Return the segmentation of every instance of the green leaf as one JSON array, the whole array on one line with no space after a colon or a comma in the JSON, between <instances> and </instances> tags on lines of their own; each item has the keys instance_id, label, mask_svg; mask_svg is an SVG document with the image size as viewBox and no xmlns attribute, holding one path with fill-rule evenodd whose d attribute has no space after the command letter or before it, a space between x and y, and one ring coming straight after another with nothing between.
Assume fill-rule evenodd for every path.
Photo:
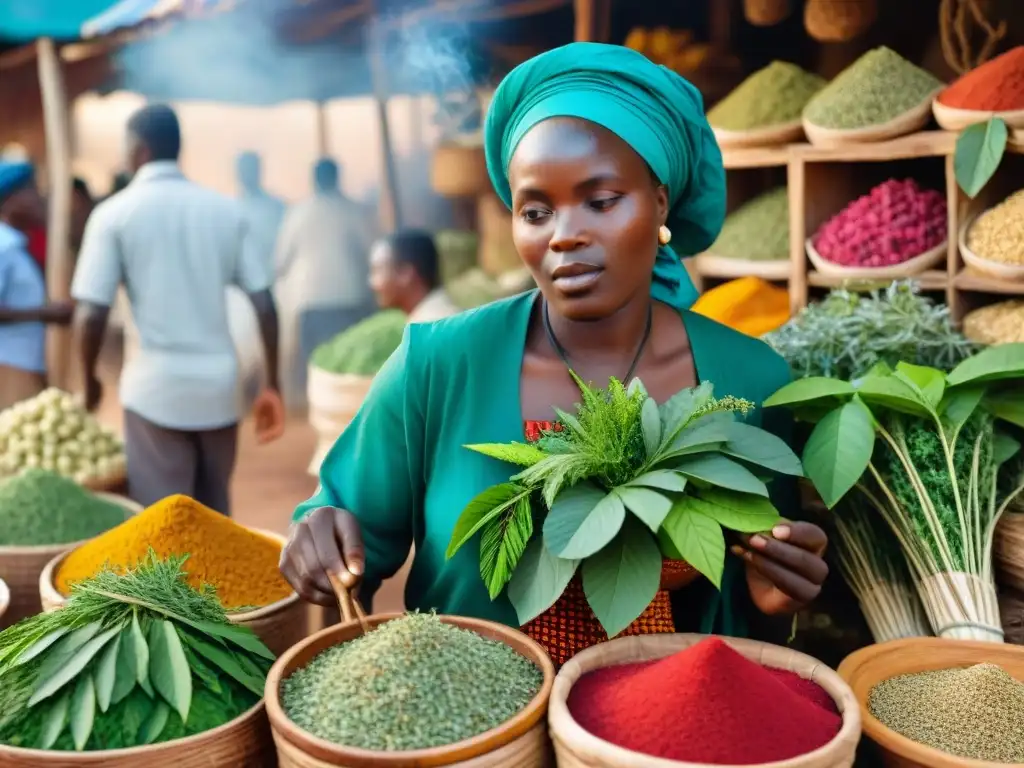
<instances>
[{"instance_id":1,"label":"green leaf","mask_svg":"<svg viewBox=\"0 0 1024 768\"><path fill-rule=\"evenodd\" d=\"M531 539L508 585L508 597L516 611L518 626L523 626L552 607L562 595L578 568L579 561L560 558L551 553L544 544L543 537L538 536Z\"/></svg>"},{"instance_id":2,"label":"green leaf","mask_svg":"<svg viewBox=\"0 0 1024 768\"><path fill-rule=\"evenodd\" d=\"M948 389L938 409L941 415L943 430L952 443L963 426L971 417L982 402L985 392L985 385L975 385Z\"/></svg>"},{"instance_id":3,"label":"green leaf","mask_svg":"<svg viewBox=\"0 0 1024 768\"><path fill-rule=\"evenodd\" d=\"M763 407L789 406L814 404L825 401L830 403L837 398L847 399L855 393L853 385L842 380L823 377L809 377L798 379L786 385L777 391L763 403Z\"/></svg>"},{"instance_id":4,"label":"green leaf","mask_svg":"<svg viewBox=\"0 0 1024 768\"><path fill-rule=\"evenodd\" d=\"M94 672L94 677L97 703L101 712L106 712L110 705L115 685L121 638L121 632L119 632L102 652Z\"/></svg>"},{"instance_id":5,"label":"green leaf","mask_svg":"<svg viewBox=\"0 0 1024 768\"><path fill-rule=\"evenodd\" d=\"M672 500L662 493L652 489L634 486L625 485L614 489L613 493L617 494L626 508L635 515L654 533L658 531L672 506Z\"/></svg>"},{"instance_id":6,"label":"green leaf","mask_svg":"<svg viewBox=\"0 0 1024 768\"><path fill-rule=\"evenodd\" d=\"M867 469L874 449L875 433L870 413L859 400L854 400L831 413L815 426L806 443L803 456L805 469L829 510L851 489Z\"/></svg>"},{"instance_id":7,"label":"green leaf","mask_svg":"<svg viewBox=\"0 0 1024 768\"><path fill-rule=\"evenodd\" d=\"M545 544L554 555L567 559L583 559L592 555L608 544L620 530L626 516L624 504L616 494L607 493L590 482L582 482L563 491L556 499L544 521L543 532Z\"/></svg>"},{"instance_id":8,"label":"green leaf","mask_svg":"<svg viewBox=\"0 0 1024 768\"><path fill-rule=\"evenodd\" d=\"M1011 436L1001 432L996 432L993 438L993 462L998 466L1000 466L1014 457L1021 449L1021 443Z\"/></svg>"},{"instance_id":9,"label":"green leaf","mask_svg":"<svg viewBox=\"0 0 1024 768\"><path fill-rule=\"evenodd\" d=\"M1024 427L1024 386L1015 390L990 394L984 399L984 408L995 417L1020 427Z\"/></svg>"},{"instance_id":10,"label":"green leaf","mask_svg":"<svg viewBox=\"0 0 1024 768\"><path fill-rule=\"evenodd\" d=\"M227 623L218 623L206 621L198 621L184 619L183 623L207 635L228 641L233 644L258 656L272 661L276 658L274 654L255 634L250 628Z\"/></svg>"},{"instance_id":11,"label":"green leaf","mask_svg":"<svg viewBox=\"0 0 1024 768\"><path fill-rule=\"evenodd\" d=\"M121 631L118 640L118 653L116 663L115 681L110 700L112 704L116 704L123 700L134 688L138 681L137 664L131 627L130 625Z\"/></svg>"},{"instance_id":12,"label":"green leaf","mask_svg":"<svg viewBox=\"0 0 1024 768\"><path fill-rule=\"evenodd\" d=\"M117 626L103 632L84 643L67 662L48 677L39 676L37 686L29 700L28 705L30 707L51 696L76 677L92 660L111 638L120 632L121 627Z\"/></svg>"},{"instance_id":13,"label":"green leaf","mask_svg":"<svg viewBox=\"0 0 1024 768\"><path fill-rule=\"evenodd\" d=\"M153 621L149 631L150 649L150 679L154 688L173 708L179 715L183 723L187 722L193 691L191 672L177 631L172 622L162 619Z\"/></svg>"},{"instance_id":14,"label":"green leaf","mask_svg":"<svg viewBox=\"0 0 1024 768\"><path fill-rule=\"evenodd\" d=\"M684 427L667 446L662 447L657 458L658 464L685 455L703 452L719 448L729 440L728 427L735 422L731 412L712 412L693 420Z\"/></svg>"},{"instance_id":15,"label":"green leaf","mask_svg":"<svg viewBox=\"0 0 1024 768\"><path fill-rule=\"evenodd\" d=\"M71 631L69 627L63 627L46 634L21 653L14 662L13 666L20 666L36 658L52 646ZM96 622L93 634L99 629L100 624Z\"/></svg>"},{"instance_id":16,"label":"green leaf","mask_svg":"<svg viewBox=\"0 0 1024 768\"><path fill-rule=\"evenodd\" d=\"M569 429L578 436L583 436L585 433L579 421L574 415L555 408L554 411L558 420L565 428Z\"/></svg>"},{"instance_id":17,"label":"green leaf","mask_svg":"<svg viewBox=\"0 0 1024 768\"><path fill-rule=\"evenodd\" d=\"M695 412L707 404L713 395L713 386L708 382L703 382L696 387L684 389L675 394L659 407L662 437L662 447L667 446L687 423Z\"/></svg>"},{"instance_id":18,"label":"green leaf","mask_svg":"<svg viewBox=\"0 0 1024 768\"><path fill-rule=\"evenodd\" d=\"M659 534L662 552L672 559L684 560L701 573L720 590L725 561L725 538L721 527L716 521L699 510L693 503L693 497L684 496L675 503Z\"/></svg>"},{"instance_id":19,"label":"green leaf","mask_svg":"<svg viewBox=\"0 0 1024 768\"><path fill-rule=\"evenodd\" d=\"M648 397L648 393L644 384L638 377L634 377L627 385L626 392L631 398L641 393L644 397Z\"/></svg>"},{"instance_id":20,"label":"green leaf","mask_svg":"<svg viewBox=\"0 0 1024 768\"><path fill-rule=\"evenodd\" d=\"M674 466L674 470L685 476L719 487L768 497L767 485L743 465L721 454L709 453L684 458L681 462Z\"/></svg>"},{"instance_id":21,"label":"green leaf","mask_svg":"<svg viewBox=\"0 0 1024 768\"><path fill-rule=\"evenodd\" d=\"M81 648L99 632L102 626L102 622L96 621L76 629L55 643L50 651L41 662L37 680L44 680L52 676L61 670Z\"/></svg>"},{"instance_id":22,"label":"green leaf","mask_svg":"<svg viewBox=\"0 0 1024 768\"><path fill-rule=\"evenodd\" d=\"M616 637L643 613L654 599L659 589L662 567L662 557L654 536L638 521L631 518L626 520L620 532L607 547L582 563L582 582L587 601L609 638Z\"/></svg>"},{"instance_id":23,"label":"green leaf","mask_svg":"<svg viewBox=\"0 0 1024 768\"><path fill-rule=\"evenodd\" d=\"M468 449L501 461L522 466L532 466L546 457L545 453L534 445L525 443L513 442L506 444L474 444L464 446Z\"/></svg>"},{"instance_id":24,"label":"green leaf","mask_svg":"<svg viewBox=\"0 0 1024 768\"><path fill-rule=\"evenodd\" d=\"M716 521L723 528L742 533L755 533L769 531L783 519L770 500L760 496L719 489L707 489L688 503L688 507L697 511Z\"/></svg>"},{"instance_id":25,"label":"green leaf","mask_svg":"<svg viewBox=\"0 0 1024 768\"><path fill-rule=\"evenodd\" d=\"M673 470L654 470L638 476L624 485L629 486L638 486L654 488L671 492L682 492L686 489L687 483L686 478Z\"/></svg>"},{"instance_id":26,"label":"green leaf","mask_svg":"<svg viewBox=\"0 0 1024 768\"><path fill-rule=\"evenodd\" d=\"M510 579L533 533L533 512L529 497L525 496L512 507L505 510L502 515L492 521L484 528L480 545L480 572L488 589L491 600L496 599Z\"/></svg>"},{"instance_id":27,"label":"green leaf","mask_svg":"<svg viewBox=\"0 0 1024 768\"><path fill-rule=\"evenodd\" d=\"M1010 343L988 347L957 365L947 376L947 385L959 387L967 384L1012 379L1024 379L1024 343Z\"/></svg>"},{"instance_id":28,"label":"green leaf","mask_svg":"<svg viewBox=\"0 0 1024 768\"><path fill-rule=\"evenodd\" d=\"M191 649L214 665L226 675L245 687L257 696L262 696L265 688L265 676L254 676L243 668L232 653L225 649L200 637L189 633L184 635L185 641Z\"/></svg>"},{"instance_id":29,"label":"green leaf","mask_svg":"<svg viewBox=\"0 0 1024 768\"><path fill-rule=\"evenodd\" d=\"M1008 127L1002 119L994 117L985 122L972 125L965 129L957 139L954 157L954 174L959 186L969 198L974 198L991 178L999 166L1006 147L1008 136Z\"/></svg>"},{"instance_id":30,"label":"green leaf","mask_svg":"<svg viewBox=\"0 0 1024 768\"><path fill-rule=\"evenodd\" d=\"M652 459L657 453L661 443L662 431L659 412L657 404L652 398L648 397L644 402L641 411L641 423L647 458Z\"/></svg>"},{"instance_id":31,"label":"green leaf","mask_svg":"<svg viewBox=\"0 0 1024 768\"><path fill-rule=\"evenodd\" d=\"M141 726L136 740L138 744L143 745L151 744L155 742L163 731L168 721L170 712L170 708L166 702L161 699L157 699L154 704L148 716Z\"/></svg>"},{"instance_id":32,"label":"green leaf","mask_svg":"<svg viewBox=\"0 0 1024 768\"><path fill-rule=\"evenodd\" d=\"M933 410L937 408L942 400L945 389L945 375L942 371L929 367L900 362L897 366L895 376L915 389Z\"/></svg>"},{"instance_id":33,"label":"green leaf","mask_svg":"<svg viewBox=\"0 0 1024 768\"><path fill-rule=\"evenodd\" d=\"M858 395L862 401L870 406L878 405L893 411L910 415L927 417L934 413L934 408L909 384L893 375L883 376L869 376L862 379L857 386Z\"/></svg>"},{"instance_id":34,"label":"green leaf","mask_svg":"<svg viewBox=\"0 0 1024 768\"><path fill-rule=\"evenodd\" d=\"M58 739L66 724L70 698L70 691L66 690L55 699L52 705L48 710L42 726L38 744L38 749L49 750Z\"/></svg>"},{"instance_id":35,"label":"green leaf","mask_svg":"<svg viewBox=\"0 0 1024 768\"><path fill-rule=\"evenodd\" d=\"M70 703L70 728L76 751L82 751L86 744L92 731L95 715L96 704L94 684L91 676L85 675L79 679L72 695Z\"/></svg>"},{"instance_id":36,"label":"green leaf","mask_svg":"<svg viewBox=\"0 0 1024 768\"><path fill-rule=\"evenodd\" d=\"M522 498L529 495L529 491L514 483L509 482L496 485L486 489L470 501L464 509L457 521L445 557L450 560L462 546L487 524L498 517L506 510L514 506Z\"/></svg>"},{"instance_id":37,"label":"green leaf","mask_svg":"<svg viewBox=\"0 0 1024 768\"><path fill-rule=\"evenodd\" d=\"M130 633L127 637L134 661L134 667L137 684L149 695L154 696L149 679L149 665L150 655L149 648L140 626L137 613L133 614Z\"/></svg>"},{"instance_id":38,"label":"green leaf","mask_svg":"<svg viewBox=\"0 0 1024 768\"><path fill-rule=\"evenodd\" d=\"M723 453L785 475L801 477L805 474L799 458L782 439L765 430L743 422L733 422L727 425L728 441L722 449Z\"/></svg>"}]
</instances>

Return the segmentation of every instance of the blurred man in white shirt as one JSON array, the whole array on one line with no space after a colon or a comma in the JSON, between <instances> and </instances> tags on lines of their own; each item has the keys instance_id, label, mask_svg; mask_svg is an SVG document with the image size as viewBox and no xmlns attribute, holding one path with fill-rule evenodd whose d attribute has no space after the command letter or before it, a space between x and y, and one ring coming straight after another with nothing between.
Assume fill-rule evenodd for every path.
<instances>
[{"instance_id":1,"label":"blurred man in white shirt","mask_svg":"<svg viewBox=\"0 0 1024 768\"><path fill-rule=\"evenodd\" d=\"M433 238L429 233L417 230L403 230L378 240L371 251L370 284L382 309L400 309L408 315L410 322L428 322L455 314L460 311L440 285L439 257Z\"/></svg>"}]
</instances>

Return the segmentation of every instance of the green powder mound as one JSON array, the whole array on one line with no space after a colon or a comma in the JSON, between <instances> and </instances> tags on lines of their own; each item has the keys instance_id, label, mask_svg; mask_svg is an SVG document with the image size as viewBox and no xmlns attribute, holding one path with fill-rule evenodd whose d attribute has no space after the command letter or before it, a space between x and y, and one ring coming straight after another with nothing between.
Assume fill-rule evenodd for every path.
<instances>
[{"instance_id":1,"label":"green powder mound","mask_svg":"<svg viewBox=\"0 0 1024 768\"><path fill-rule=\"evenodd\" d=\"M349 328L315 349L310 362L316 367L333 373L366 376L374 376L390 356L400 345L407 322L405 314L398 310L387 310L377 313Z\"/></svg>"},{"instance_id":2,"label":"green powder mound","mask_svg":"<svg viewBox=\"0 0 1024 768\"><path fill-rule=\"evenodd\" d=\"M385 624L365 636L325 651L285 680L282 687L282 705L289 719L306 731L334 743L377 751L402 751L442 746L465 740L504 723L526 707L541 687L543 676L538 667L506 645L445 623L433 614L410 614Z\"/></svg>"},{"instance_id":3,"label":"green powder mound","mask_svg":"<svg viewBox=\"0 0 1024 768\"><path fill-rule=\"evenodd\" d=\"M442 230L436 234L434 238L439 257L439 268L442 285L446 285L450 282L477 265L477 256L479 245L479 237L477 233L469 231L451 230Z\"/></svg>"},{"instance_id":4,"label":"green powder mound","mask_svg":"<svg viewBox=\"0 0 1024 768\"><path fill-rule=\"evenodd\" d=\"M732 131L742 131L763 128L799 120L804 108L811 98L825 86L827 81L788 62L774 61L766 67L752 74L707 113L707 117L712 127Z\"/></svg>"},{"instance_id":5,"label":"green powder mound","mask_svg":"<svg viewBox=\"0 0 1024 768\"><path fill-rule=\"evenodd\" d=\"M835 129L857 129L885 123L920 105L942 86L942 82L931 74L904 59L885 46L870 50L844 70L806 105L803 115L812 125Z\"/></svg>"},{"instance_id":6,"label":"green powder mound","mask_svg":"<svg viewBox=\"0 0 1024 768\"><path fill-rule=\"evenodd\" d=\"M868 706L871 713L889 728L917 742L963 758L1010 764L1024 763L1024 685L995 664L983 663L964 669L949 669L897 676L876 685L869 694Z\"/></svg>"},{"instance_id":7,"label":"green powder mound","mask_svg":"<svg viewBox=\"0 0 1024 768\"><path fill-rule=\"evenodd\" d=\"M40 469L29 469L16 476L0 483L0 546L34 546L64 544L92 538L124 522L128 514L122 507L98 498L71 480L49 471Z\"/></svg>"},{"instance_id":8,"label":"green powder mound","mask_svg":"<svg viewBox=\"0 0 1024 768\"><path fill-rule=\"evenodd\" d=\"M762 261L780 261L789 259L789 210L787 189L783 187L763 194L746 203L727 217L720 235L708 252L714 255L729 258Z\"/></svg>"}]
</instances>

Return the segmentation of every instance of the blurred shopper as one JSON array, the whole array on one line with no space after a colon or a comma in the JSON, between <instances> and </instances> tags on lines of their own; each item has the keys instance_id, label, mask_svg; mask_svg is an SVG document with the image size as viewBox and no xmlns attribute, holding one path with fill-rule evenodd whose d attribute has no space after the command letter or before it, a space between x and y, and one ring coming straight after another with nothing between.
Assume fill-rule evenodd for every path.
<instances>
[{"instance_id":1,"label":"blurred shopper","mask_svg":"<svg viewBox=\"0 0 1024 768\"><path fill-rule=\"evenodd\" d=\"M95 201L87 184L84 179L76 177L73 181L72 198L72 209L71 242L72 252L77 254L80 249L86 223L95 206Z\"/></svg>"},{"instance_id":2,"label":"blurred shopper","mask_svg":"<svg viewBox=\"0 0 1024 768\"><path fill-rule=\"evenodd\" d=\"M408 315L410 322L427 322L450 316L460 311L440 285L439 256L432 236L427 232L416 230L404 230L382 238L374 245L370 258L370 284L382 309L400 309Z\"/></svg>"},{"instance_id":3,"label":"blurred shopper","mask_svg":"<svg viewBox=\"0 0 1024 768\"><path fill-rule=\"evenodd\" d=\"M271 287L272 275L249 237L238 203L188 181L179 169L180 129L176 115L168 106L152 105L135 112L128 124L129 165L134 174L130 185L97 207L88 222L73 284L87 408L96 409L103 393L95 371L110 309L119 286L125 285L140 343L137 357L126 365L121 377L120 394L125 413L125 436L130 494L145 506L171 494L184 493L218 511L229 514L229 483L235 465L238 423L241 417L237 394L238 363L228 324L226 287L236 284L250 296L259 318L268 366L268 383L253 407L259 442L277 439L284 429L283 409L277 390L277 319Z\"/></svg>"}]
</instances>

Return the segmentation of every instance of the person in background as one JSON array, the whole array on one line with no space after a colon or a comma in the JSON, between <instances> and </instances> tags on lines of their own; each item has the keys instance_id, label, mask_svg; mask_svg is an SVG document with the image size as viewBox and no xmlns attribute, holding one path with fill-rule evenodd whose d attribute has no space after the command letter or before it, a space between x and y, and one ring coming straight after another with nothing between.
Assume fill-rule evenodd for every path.
<instances>
[{"instance_id":1,"label":"person in background","mask_svg":"<svg viewBox=\"0 0 1024 768\"><path fill-rule=\"evenodd\" d=\"M461 310L451 300L440 284L438 253L433 238L429 233L417 230L404 230L382 238L373 247L370 257L370 285L381 309L399 309L407 314L410 322L428 322L456 314Z\"/></svg>"},{"instance_id":2,"label":"person in background","mask_svg":"<svg viewBox=\"0 0 1024 768\"><path fill-rule=\"evenodd\" d=\"M73 180L72 199L72 213L71 242L72 252L77 253L80 248L86 223L95 205L94 200L87 184L83 179L77 177Z\"/></svg>"},{"instance_id":3,"label":"person in background","mask_svg":"<svg viewBox=\"0 0 1024 768\"><path fill-rule=\"evenodd\" d=\"M283 408L277 390L277 319L271 287L272 274L247 235L247 225L236 202L190 182L177 165L181 143L179 123L172 108L156 104L139 109L128 122L129 163L134 175L127 188L100 204L88 221L72 285L87 407L95 410L103 396L96 369L110 309L119 286L124 284L139 337L139 352L124 368L119 389L123 406L129 493L144 506L178 492L229 515L229 485L235 462L240 409L237 394L238 364L228 325L226 287L236 284L250 296L258 316L267 360L268 383L253 407L257 437L262 444L278 438L284 430Z\"/></svg>"},{"instance_id":4,"label":"person in background","mask_svg":"<svg viewBox=\"0 0 1024 768\"><path fill-rule=\"evenodd\" d=\"M307 361L300 359L300 319L305 310L311 308L360 308L373 306L373 296L368 284L368 254L376 234L366 210L341 192L338 166L330 159L321 159L314 167L314 196L290 208L283 219L276 252L277 294L281 320L282 375L285 401L289 407L301 407L305 400L304 380Z\"/></svg>"},{"instance_id":5,"label":"person in background","mask_svg":"<svg viewBox=\"0 0 1024 768\"><path fill-rule=\"evenodd\" d=\"M34 171L30 163L0 161L0 410L35 395L45 389L45 324L68 324L72 315L72 305L68 303L47 304L44 273L28 251L28 233L45 226L43 204L34 184Z\"/></svg>"}]
</instances>

